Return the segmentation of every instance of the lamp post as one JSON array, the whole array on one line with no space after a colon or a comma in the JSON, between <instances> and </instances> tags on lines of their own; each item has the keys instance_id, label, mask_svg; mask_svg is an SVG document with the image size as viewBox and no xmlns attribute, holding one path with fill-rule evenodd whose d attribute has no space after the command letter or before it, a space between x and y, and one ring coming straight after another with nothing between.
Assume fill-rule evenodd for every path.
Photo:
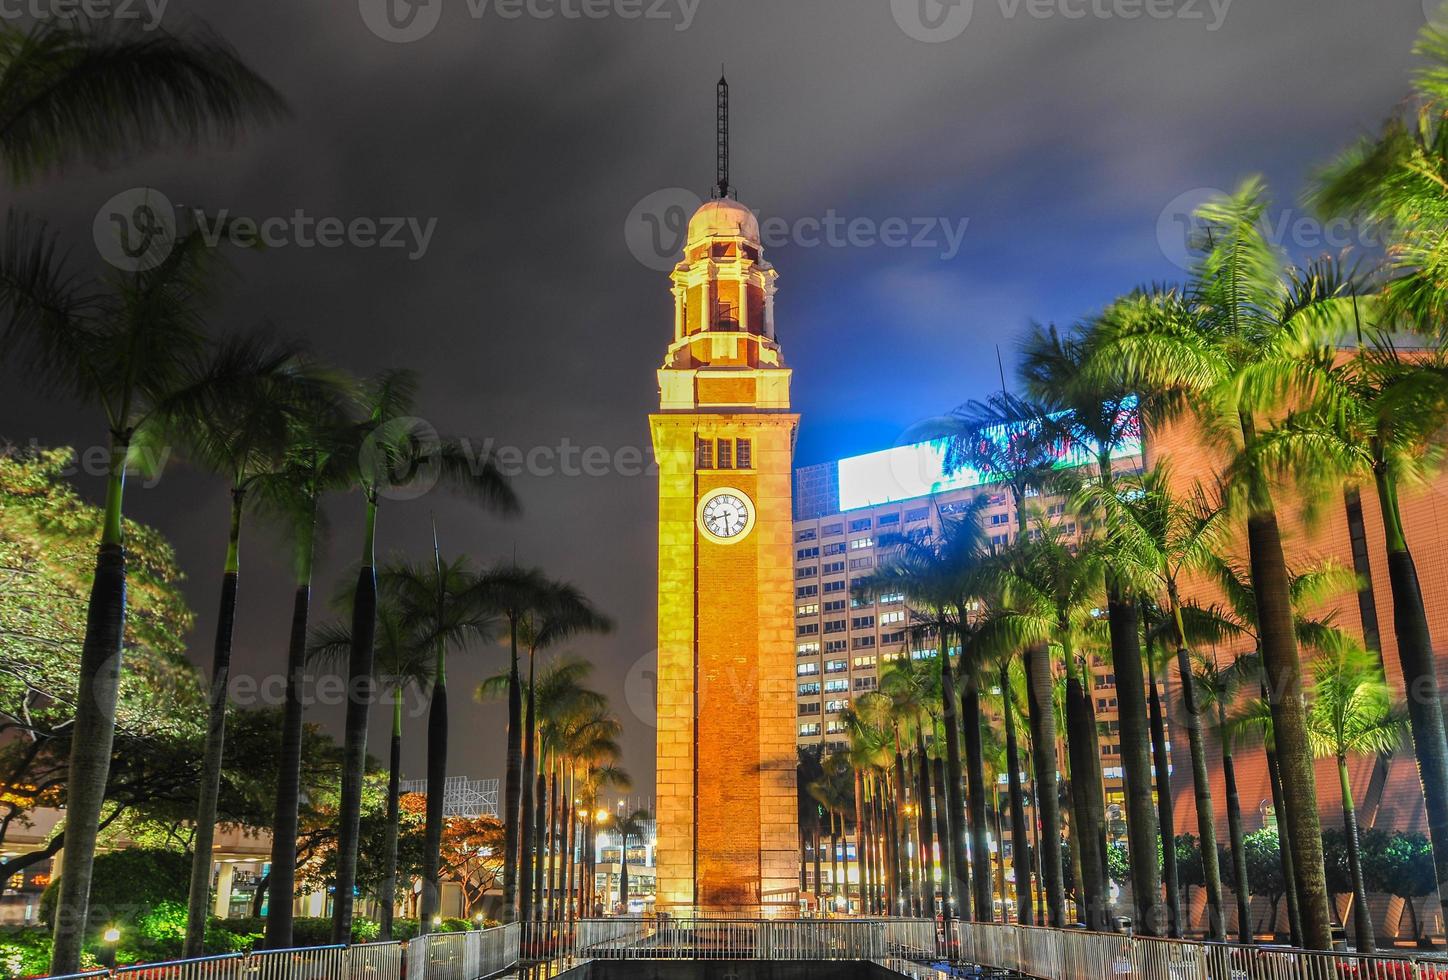
<instances>
[{"instance_id":1,"label":"lamp post","mask_svg":"<svg viewBox=\"0 0 1448 980\"><path fill-rule=\"evenodd\" d=\"M115 970L116 964L117 947L120 937L120 930L113 925L106 929L102 935L102 945L99 958L101 965L111 970Z\"/></svg>"}]
</instances>

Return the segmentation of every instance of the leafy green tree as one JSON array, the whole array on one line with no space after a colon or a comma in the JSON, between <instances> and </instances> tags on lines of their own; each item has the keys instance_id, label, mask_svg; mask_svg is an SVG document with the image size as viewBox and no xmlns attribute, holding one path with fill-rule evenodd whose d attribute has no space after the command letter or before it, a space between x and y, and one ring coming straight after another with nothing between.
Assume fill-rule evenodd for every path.
<instances>
[{"instance_id":1,"label":"leafy green tree","mask_svg":"<svg viewBox=\"0 0 1448 980\"><path fill-rule=\"evenodd\" d=\"M1381 831L1368 831L1364 836L1364 846L1369 872L1368 885L1370 889L1403 898L1408 911L1415 940L1419 946L1427 946L1417 907L1417 899L1433 893L1437 887L1432 846L1426 836L1416 833L1396 833L1389 835Z\"/></svg>"},{"instance_id":2,"label":"leafy green tree","mask_svg":"<svg viewBox=\"0 0 1448 980\"><path fill-rule=\"evenodd\" d=\"M1289 581L1269 473L1256 461L1255 445L1284 398L1302 357L1337 338L1352 321L1352 286L1330 262L1290 271L1264 233L1265 189L1256 178L1245 181L1235 193L1208 202L1197 211L1202 233L1190 281L1183 289L1135 296L1113 308L1109 339L1102 346L1108 363L1151 390L1165 392L1194 414L1197 424L1220 445L1227 458L1231 502L1246 519L1249 554L1263 654L1270 679L1279 768L1284 789L1289 846L1293 854L1305 946L1315 949L1331 949L1332 927L1324 876L1313 762L1306 732L1306 704L1288 586Z\"/></svg>"},{"instance_id":3,"label":"leafy green tree","mask_svg":"<svg viewBox=\"0 0 1448 980\"><path fill-rule=\"evenodd\" d=\"M1264 895L1269 899L1270 917L1264 925L1275 931L1279 905L1287 886L1278 855L1281 846L1276 829L1272 827L1265 827L1244 836L1244 848L1247 859L1247 871L1251 885L1256 894Z\"/></svg>"},{"instance_id":4,"label":"leafy green tree","mask_svg":"<svg viewBox=\"0 0 1448 980\"><path fill-rule=\"evenodd\" d=\"M0 670L0 783L8 788L0 800L0 845L11 828L25 825L35 806L58 806L67 798L71 753L71 724L78 693L87 620L88 564L105 518L103 510L82 500L66 479L76 462L71 449L0 449L0 642L6 652ZM184 579L168 542L156 530L127 520L124 525L131 571L130 608L122 640L129 667L119 678L115 717L120 744L129 747L154 740L187 739L199 734L205 709L195 671L185 657L185 635L193 620L179 586ZM113 781L106 795L111 809L101 818L108 823L123 819L130 806L151 792L143 780ZM59 853L65 841L63 830L38 849L0 859L0 877L7 878Z\"/></svg>"}]
</instances>

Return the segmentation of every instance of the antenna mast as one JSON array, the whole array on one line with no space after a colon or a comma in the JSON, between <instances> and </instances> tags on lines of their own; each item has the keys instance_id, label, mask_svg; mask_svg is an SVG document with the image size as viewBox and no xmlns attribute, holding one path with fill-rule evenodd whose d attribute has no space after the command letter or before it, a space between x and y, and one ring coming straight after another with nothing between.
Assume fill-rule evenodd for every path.
<instances>
[{"instance_id":1,"label":"antenna mast","mask_svg":"<svg viewBox=\"0 0 1448 980\"><path fill-rule=\"evenodd\" d=\"M721 65L721 76L716 89L716 180L715 197L724 198L730 196L729 173L729 87Z\"/></svg>"}]
</instances>

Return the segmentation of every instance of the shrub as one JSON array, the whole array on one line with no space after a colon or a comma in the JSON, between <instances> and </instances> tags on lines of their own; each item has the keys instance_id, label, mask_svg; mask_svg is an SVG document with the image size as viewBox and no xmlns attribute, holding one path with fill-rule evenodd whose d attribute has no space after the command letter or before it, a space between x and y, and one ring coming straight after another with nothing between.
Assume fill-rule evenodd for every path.
<instances>
[{"instance_id":1,"label":"shrub","mask_svg":"<svg viewBox=\"0 0 1448 980\"><path fill-rule=\"evenodd\" d=\"M445 932L465 932L473 929L473 924L467 919L447 917L443 919L438 931Z\"/></svg>"},{"instance_id":2,"label":"shrub","mask_svg":"<svg viewBox=\"0 0 1448 980\"><path fill-rule=\"evenodd\" d=\"M51 948L51 938L49 930L42 928L20 928L0 931L0 978L8 980L12 978L43 975L48 971Z\"/></svg>"},{"instance_id":3,"label":"shrub","mask_svg":"<svg viewBox=\"0 0 1448 980\"><path fill-rule=\"evenodd\" d=\"M90 923L95 937L109 925L133 926L145 915L165 902L179 903L184 910L188 900L190 860L183 852L144 848L128 849L100 854L95 857L90 904ZM61 875L53 880L42 894L39 912L42 921L53 924L57 890Z\"/></svg>"}]
</instances>

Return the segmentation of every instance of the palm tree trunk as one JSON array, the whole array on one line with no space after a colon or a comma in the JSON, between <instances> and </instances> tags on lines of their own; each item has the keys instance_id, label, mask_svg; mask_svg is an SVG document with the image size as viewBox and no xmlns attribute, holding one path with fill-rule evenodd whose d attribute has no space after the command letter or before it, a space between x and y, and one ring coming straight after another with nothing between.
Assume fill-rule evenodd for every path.
<instances>
[{"instance_id":1,"label":"palm tree trunk","mask_svg":"<svg viewBox=\"0 0 1448 980\"><path fill-rule=\"evenodd\" d=\"M517 614L509 612L510 662L508 697L508 725L505 776L504 821L504 842L505 858L503 872L502 920L505 924L516 920L518 911L517 888L521 845L519 821L522 783L522 699L518 657Z\"/></svg>"},{"instance_id":2,"label":"palm tree trunk","mask_svg":"<svg viewBox=\"0 0 1448 980\"><path fill-rule=\"evenodd\" d=\"M890 773L886 772L883 777L880 802L882 818L882 830L887 868L887 888L886 915L903 915L906 908L905 887L901 857L900 836L896 808L891 799Z\"/></svg>"},{"instance_id":3,"label":"palm tree trunk","mask_svg":"<svg viewBox=\"0 0 1448 980\"><path fill-rule=\"evenodd\" d=\"M1024 653L1027 672L1028 716L1031 733L1033 766L1035 779L1037 811L1042 828L1060 828L1061 822L1057 792L1057 769L1055 743L1056 728L1049 654L1044 645L1032 645ZM1042 885L1045 893L1050 926L1065 928L1065 905L1060 848L1053 846L1041 848Z\"/></svg>"},{"instance_id":4,"label":"palm tree trunk","mask_svg":"<svg viewBox=\"0 0 1448 980\"><path fill-rule=\"evenodd\" d=\"M332 942L345 944L351 942L354 891L356 879L363 781L365 773L368 715L374 691L373 667L376 620L377 586L374 563L374 548L377 501L369 495L366 512L362 567L359 571L354 595L349 663L347 704L344 723L344 756L339 807L337 856L332 933Z\"/></svg>"},{"instance_id":5,"label":"palm tree trunk","mask_svg":"<svg viewBox=\"0 0 1448 980\"><path fill-rule=\"evenodd\" d=\"M857 767L853 767L855 826L855 845L858 885L859 907L862 914L869 914L868 894L869 886L867 830L864 818L863 779L861 770Z\"/></svg>"},{"instance_id":6,"label":"palm tree trunk","mask_svg":"<svg viewBox=\"0 0 1448 980\"><path fill-rule=\"evenodd\" d=\"M963 788L963 764L960 740L956 730L963 724L978 724L978 718L970 718L970 707L963 709L967 718L961 719L961 703L956 694L955 680L948 649L942 649L940 668L942 699L942 725L945 744L944 785L946 828L941 838L946 851L947 892L953 892L959 903L959 913L962 918L967 917L968 883L968 869L966 803ZM950 904L947 900L944 913L947 922L951 916ZM968 692L971 683L968 679L964 682Z\"/></svg>"},{"instance_id":7,"label":"palm tree trunk","mask_svg":"<svg viewBox=\"0 0 1448 980\"><path fill-rule=\"evenodd\" d=\"M1269 682L1275 746L1282 783L1302 924L1302 942L1307 948L1325 950L1332 947L1332 923L1325 877L1319 814L1317 810L1314 764L1307 735L1306 712L1287 569L1275 512L1264 508L1248 517L1247 525L1250 561L1265 672Z\"/></svg>"},{"instance_id":8,"label":"palm tree trunk","mask_svg":"<svg viewBox=\"0 0 1448 980\"><path fill-rule=\"evenodd\" d=\"M573 919L575 908L573 896L576 876L575 854L577 821L573 802L574 786L574 778L571 762L565 772L566 782L564 805L565 820L564 825L566 837L565 854L565 863L563 869L564 885L562 898L565 904L566 917L570 923Z\"/></svg>"},{"instance_id":9,"label":"palm tree trunk","mask_svg":"<svg viewBox=\"0 0 1448 980\"><path fill-rule=\"evenodd\" d=\"M1279 817L1277 824L1279 843L1279 859L1282 870L1289 922L1291 945L1301 946L1302 929L1295 883L1295 873L1288 829ZM1275 815L1280 815L1284 812L1283 791L1275 750L1264 746ZM1263 698L1267 697L1263 681Z\"/></svg>"},{"instance_id":10,"label":"palm tree trunk","mask_svg":"<svg viewBox=\"0 0 1448 980\"><path fill-rule=\"evenodd\" d=\"M535 790L535 812L533 834L533 918L541 920L543 916L543 896L547 855L546 828L547 804L547 776L540 765L536 779Z\"/></svg>"},{"instance_id":11,"label":"palm tree trunk","mask_svg":"<svg viewBox=\"0 0 1448 980\"><path fill-rule=\"evenodd\" d=\"M817 806L815 812L815 818L812 822L812 838L813 886L817 909L823 909L822 866L821 848L822 844L822 817Z\"/></svg>"},{"instance_id":12,"label":"palm tree trunk","mask_svg":"<svg viewBox=\"0 0 1448 980\"><path fill-rule=\"evenodd\" d=\"M965 777L968 783L967 810L969 834L969 857L975 922L990 922L994 920L991 856L986 818L985 789L979 684L974 677L966 677L962 700L962 722Z\"/></svg>"},{"instance_id":13,"label":"palm tree trunk","mask_svg":"<svg viewBox=\"0 0 1448 980\"><path fill-rule=\"evenodd\" d=\"M926 753L923 731L918 727L915 754L918 797L916 820L920 873L921 912L923 916L933 918L935 906L935 883L933 821L933 792L930 773L930 765Z\"/></svg>"},{"instance_id":14,"label":"palm tree trunk","mask_svg":"<svg viewBox=\"0 0 1448 980\"><path fill-rule=\"evenodd\" d=\"M1245 946L1252 942L1250 922L1250 884L1243 834L1241 812L1233 756L1223 746L1223 770L1225 785L1230 850L1232 855L1238 923L1238 941Z\"/></svg>"},{"instance_id":15,"label":"palm tree trunk","mask_svg":"<svg viewBox=\"0 0 1448 980\"><path fill-rule=\"evenodd\" d=\"M1368 902L1361 859L1359 831L1347 765L1346 755L1337 756L1337 765L1340 783L1345 830L1353 889L1353 914L1358 954L1371 955L1376 952L1374 929Z\"/></svg>"},{"instance_id":16,"label":"palm tree trunk","mask_svg":"<svg viewBox=\"0 0 1448 980\"><path fill-rule=\"evenodd\" d=\"M1384 525L1396 644L1403 676L1414 751L1423 792L1441 904L1448 922L1448 739L1431 638L1415 562L1407 544L1398 504L1396 482L1384 465L1375 467L1377 489Z\"/></svg>"},{"instance_id":17,"label":"palm tree trunk","mask_svg":"<svg viewBox=\"0 0 1448 980\"><path fill-rule=\"evenodd\" d=\"M535 846L533 838L535 801L534 794L536 735L535 653L530 645L526 714L523 730L524 743L523 766L521 777L521 802L519 826L518 886L519 890L519 916L522 921L530 921L532 917L533 895L533 862L535 858Z\"/></svg>"},{"instance_id":18,"label":"palm tree trunk","mask_svg":"<svg viewBox=\"0 0 1448 980\"><path fill-rule=\"evenodd\" d=\"M894 760L895 835L897 842L897 863L900 869L900 879L902 906L914 914L918 909L918 880L914 872L910 846L909 814L906 803L906 790L909 778L897 733Z\"/></svg>"},{"instance_id":19,"label":"palm tree trunk","mask_svg":"<svg viewBox=\"0 0 1448 980\"><path fill-rule=\"evenodd\" d=\"M1207 896L1206 913L1208 937L1219 942L1226 939L1213 801L1206 762L1200 709L1197 703L1180 604L1174 584L1169 586L1169 599L1176 632L1175 640L1179 679L1192 766L1193 784L1199 837Z\"/></svg>"},{"instance_id":20,"label":"palm tree trunk","mask_svg":"<svg viewBox=\"0 0 1448 980\"><path fill-rule=\"evenodd\" d=\"M628 916L628 872L627 855L628 837L621 835L620 872L620 902L624 915Z\"/></svg>"},{"instance_id":21,"label":"palm tree trunk","mask_svg":"<svg viewBox=\"0 0 1448 980\"><path fill-rule=\"evenodd\" d=\"M449 710L445 669L445 649L440 648L430 700L427 733L427 793L425 803L424 847L422 863L422 885L419 915L419 932L425 934L431 931L433 919L438 915L441 907L440 853L445 823L444 808L449 748Z\"/></svg>"},{"instance_id":22,"label":"palm tree trunk","mask_svg":"<svg viewBox=\"0 0 1448 980\"><path fill-rule=\"evenodd\" d=\"M1181 938L1183 924L1175 841L1173 802L1170 775L1170 760L1166 743L1163 710L1159 696L1154 672L1149 672L1147 680L1149 684L1149 709L1152 751L1157 797L1157 812L1162 854L1162 876L1165 888L1167 911L1166 934L1172 938Z\"/></svg>"},{"instance_id":23,"label":"palm tree trunk","mask_svg":"<svg viewBox=\"0 0 1448 980\"><path fill-rule=\"evenodd\" d=\"M393 713L389 757L389 769L384 846L384 873L379 892L379 941L391 942L396 890L400 809L400 783L402 731L402 689L399 685L394 691Z\"/></svg>"},{"instance_id":24,"label":"palm tree trunk","mask_svg":"<svg viewBox=\"0 0 1448 980\"><path fill-rule=\"evenodd\" d=\"M298 821L304 714L301 690L304 678L310 598L311 549L308 543L304 560L305 571L295 591L287 660L287 679L271 853L270 890L266 928L266 947L273 950L292 946L293 898L295 891Z\"/></svg>"},{"instance_id":25,"label":"palm tree trunk","mask_svg":"<svg viewBox=\"0 0 1448 980\"><path fill-rule=\"evenodd\" d=\"M126 612L126 564L122 533L122 503L128 439L113 435L102 533L87 610L87 624L82 650L67 780L67 800L64 845L65 869L60 879L50 971L54 975L72 974L80 970L82 948L86 935L93 864L112 751Z\"/></svg>"},{"instance_id":26,"label":"palm tree trunk","mask_svg":"<svg viewBox=\"0 0 1448 980\"><path fill-rule=\"evenodd\" d=\"M1229 842L1233 863L1234 890L1237 909L1239 942L1245 946L1252 942L1250 923L1250 886L1243 835L1241 813L1233 755L1227 734L1226 704L1219 696L1217 704L1219 741L1221 745L1228 820Z\"/></svg>"},{"instance_id":27,"label":"palm tree trunk","mask_svg":"<svg viewBox=\"0 0 1448 980\"><path fill-rule=\"evenodd\" d=\"M999 681L1002 692L1007 766L1008 803L1010 808L1015 905L1017 922L1027 925L1034 924L1032 892L1031 852L1025 815L1024 796L1020 775L1022 771L1008 661L1002 660Z\"/></svg>"},{"instance_id":28,"label":"palm tree trunk","mask_svg":"<svg viewBox=\"0 0 1448 980\"><path fill-rule=\"evenodd\" d=\"M550 856L547 892L547 919L554 922L557 918L557 902L560 884L562 840L560 830L560 821L562 810L559 773L560 763L556 756L550 769L550 787L549 826L548 831Z\"/></svg>"},{"instance_id":29,"label":"palm tree trunk","mask_svg":"<svg viewBox=\"0 0 1448 980\"><path fill-rule=\"evenodd\" d=\"M1125 597L1117 581L1108 582L1108 622L1117 693L1121 766L1123 773L1133 905L1133 929L1142 936L1162 936L1168 929L1158 904L1162 883L1157 861L1158 817L1152 797L1152 766L1150 728L1148 718L1137 605Z\"/></svg>"},{"instance_id":30,"label":"palm tree trunk","mask_svg":"<svg viewBox=\"0 0 1448 980\"><path fill-rule=\"evenodd\" d=\"M943 921L950 921L952 902L959 902L962 918L969 917L970 896L968 882L958 882L952 888L952 855L944 761L938 755L932 762L932 779L934 815L934 831L940 852L940 890Z\"/></svg>"},{"instance_id":31,"label":"palm tree trunk","mask_svg":"<svg viewBox=\"0 0 1448 980\"><path fill-rule=\"evenodd\" d=\"M1071 773L1070 790L1074 813L1073 839L1079 842L1081 877L1077 879L1078 895L1083 901L1083 920L1091 931L1109 932L1109 892L1106 886L1104 800L1099 774L1099 748L1094 721L1076 664L1068 667L1065 704L1067 719L1067 748ZM1066 657L1074 658L1068 648Z\"/></svg>"},{"instance_id":32,"label":"palm tree trunk","mask_svg":"<svg viewBox=\"0 0 1448 980\"><path fill-rule=\"evenodd\" d=\"M839 851L838 814L832 810L828 812L829 824L831 887L832 905L837 904L837 899L841 892L839 865Z\"/></svg>"},{"instance_id":33,"label":"palm tree trunk","mask_svg":"<svg viewBox=\"0 0 1448 980\"><path fill-rule=\"evenodd\" d=\"M187 927L182 956L188 958L199 957L204 953L205 931L210 915L210 894L213 864L213 846L223 764L230 667L238 588L239 546L244 491L234 487L231 493L229 535L217 619L209 700L208 723L198 794L188 901Z\"/></svg>"}]
</instances>

